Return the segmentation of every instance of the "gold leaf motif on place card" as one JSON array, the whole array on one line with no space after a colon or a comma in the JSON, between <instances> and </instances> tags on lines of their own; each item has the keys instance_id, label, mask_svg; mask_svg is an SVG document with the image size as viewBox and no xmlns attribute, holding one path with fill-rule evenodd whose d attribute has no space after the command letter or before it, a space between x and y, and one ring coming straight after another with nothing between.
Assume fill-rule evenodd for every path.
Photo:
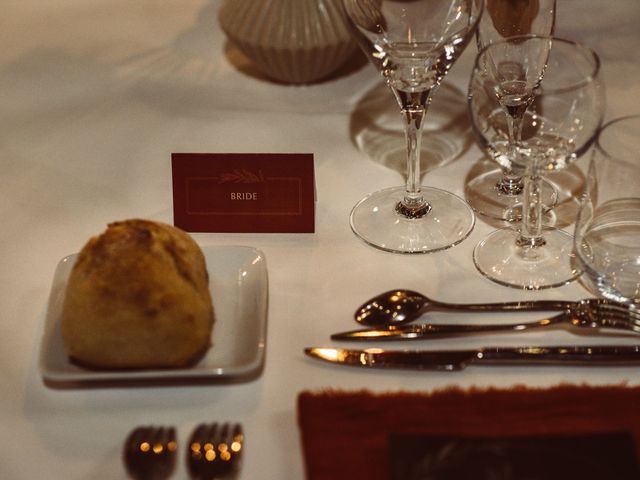
<instances>
[{"instance_id":1,"label":"gold leaf motif on place card","mask_svg":"<svg viewBox=\"0 0 640 480\"><path fill-rule=\"evenodd\" d=\"M234 169L233 171L229 172L222 173L217 177L218 183L264 183L265 181L264 177L261 170L259 170L255 173L247 169Z\"/></svg>"}]
</instances>

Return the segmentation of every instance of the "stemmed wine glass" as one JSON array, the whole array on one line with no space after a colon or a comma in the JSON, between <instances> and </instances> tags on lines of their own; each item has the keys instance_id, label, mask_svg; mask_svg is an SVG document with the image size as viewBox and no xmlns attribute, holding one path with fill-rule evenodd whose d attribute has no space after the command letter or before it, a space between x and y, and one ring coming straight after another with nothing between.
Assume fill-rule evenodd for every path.
<instances>
[{"instance_id":1,"label":"stemmed wine glass","mask_svg":"<svg viewBox=\"0 0 640 480\"><path fill-rule=\"evenodd\" d=\"M525 289L540 289L563 285L577 278L581 272L573 261L573 243L571 235L557 228L542 228L541 180L544 173L559 170L585 153L593 142L604 112L604 89L600 79L600 63L597 54L589 48L571 41L552 37L521 36L490 44L478 54L470 83L478 82L488 88L504 112L509 137L515 138L516 142L510 142L508 152L498 158L506 167L523 172L524 181L522 218L520 227L498 229L477 245L474 251L474 262L479 271L488 278L503 285ZM514 135L512 131L519 131L523 135ZM527 118L526 130L521 127Z\"/></svg>"},{"instance_id":2,"label":"stemmed wine glass","mask_svg":"<svg viewBox=\"0 0 640 480\"><path fill-rule=\"evenodd\" d=\"M589 167L585 192L576 224L574 241L577 259L593 285L603 297L616 301L631 304L640 304L640 191L638 187L640 176L640 115L614 120L603 127L598 136Z\"/></svg>"},{"instance_id":3,"label":"stemmed wine glass","mask_svg":"<svg viewBox=\"0 0 640 480\"><path fill-rule=\"evenodd\" d=\"M404 123L407 146L407 180L405 186L389 188L368 195L353 208L350 219L351 227L355 234L372 246L388 251L402 253L427 253L448 248L460 242L468 236L474 226L475 218L472 210L460 197L440 189L422 186L420 176L420 146L423 123L434 92L472 37L483 8L483 0L343 0L354 36L373 64L379 69L399 104Z\"/></svg>"},{"instance_id":4,"label":"stemmed wine glass","mask_svg":"<svg viewBox=\"0 0 640 480\"><path fill-rule=\"evenodd\" d=\"M503 41L508 37L534 34L544 36L552 36L554 32L556 13L556 0L487 0L482 18L479 23L476 36L478 51L492 43ZM465 186L466 199L476 212L486 217L513 222L521 220L522 210L521 196L524 185L522 173L513 171L505 162L499 162L499 168L483 171L469 180ZM497 128L506 132L502 110L496 103L491 95L483 95L481 89L469 92L469 110L472 127L481 148L493 159L507 153L508 141L517 142L516 138L505 138L487 137L486 133ZM543 178L541 185L541 200L546 209L554 207L559 197L552 184ZM514 131L513 135L519 135L520 131ZM496 123L500 124L496 128L491 124Z\"/></svg>"}]
</instances>

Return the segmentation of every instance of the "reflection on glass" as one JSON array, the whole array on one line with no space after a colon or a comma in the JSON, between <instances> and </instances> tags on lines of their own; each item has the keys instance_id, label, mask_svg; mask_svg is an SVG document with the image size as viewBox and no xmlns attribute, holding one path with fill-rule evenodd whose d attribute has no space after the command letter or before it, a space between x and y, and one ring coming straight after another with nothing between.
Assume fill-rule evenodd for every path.
<instances>
[{"instance_id":1,"label":"reflection on glass","mask_svg":"<svg viewBox=\"0 0 640 480\"><path fill-rule=\"evenodd\" d=\"M606 125L600 133L589 168L587 186L576 225L575 234L575 248L578 260L600 295L619 302L640 304L640 192L636 181L640 178L640 115L614 120Z\"/></svg>"}]
</instances>

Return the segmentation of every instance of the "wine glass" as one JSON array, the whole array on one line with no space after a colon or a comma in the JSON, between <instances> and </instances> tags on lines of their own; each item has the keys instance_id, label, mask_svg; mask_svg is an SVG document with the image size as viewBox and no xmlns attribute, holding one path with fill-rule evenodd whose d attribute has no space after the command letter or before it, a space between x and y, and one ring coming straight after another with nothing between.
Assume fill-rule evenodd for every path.
<instances>
[{"instance_id":1,"label":"wine glass","mask_svg":"<svg viewBox=\"0 0 640 480\"><path fill-rule=\"evenodd\" d=\"M594 286L603 297L623 303L640 303L640 191L637 183L640 178L640 114L615 120L605 125L599 133L588 170L587 185L576 224L574 241L577 259Z\"/></svg>"},{"instance_id":2,"label":"wine glass","mask_svg":"<svg viewBox=\"0 0 640 480\"><path fill-rule=\"evenodd\" d=\"M532 34L544 36L553 36L555 26L556 0L487 0L482 18L479 23L476 36L478 51L492 43L502 41L508 37ZM469 180L465 186L466 199L474 210L485 217L512 222L521 220L522 210L521 196L524 185L522 175L517 173L503 163L497 168L485 169ZM471 124L480 147L495 161L495 155L503 154L508 138L502 139L496 144L491 141L496 138L486 135L493 130L500 129L506 132L502 110L496 103L492 95L484 95L480 85L472 84L469 93L469 109ZM543 179L541 185L541 200L546 210L552 208L558 201L557 192L551 183ZM497 126L492 125L497 122Z\"/></svg>"},{"instance_id":3,"label":"wine glass","mask_svg":"<svg viewBox=\"0 0 640 480\"><path fill-rule=\"evenodd\" d=\"M506 286L534 290L564 285L581 274L574 261L572 236L557 228L542 228L541 180L545 173L562 169L585 153L593 142L604 112L604 88L600 79L600 63L597 54L586 46L564 39L536 36L521 36L490 44L478 54L470 82L483 82L503 109L509 134L517 141L508 143L506 154L497 156L498 161L517 172L521 172L524 180L522 220L519 228L508 227L495 231L477 245L474 251L474 262L479 271L489 279ZM522 129L523 120L528 118L527 129ZM513 135L513 130L519 129L523 135Z\"/></svg>"},{"instance_id":4,"label":"wine glass","mask_svg":"<svg viewBox=\"0 0 640 480\"><path fill-rule=\"evenodd\" d=\"M423 123L434 92L472 37L483 8L483 0L343 0L354 36L373 64L377 67L396 98L402 114L407 146L407 180L405 186L388 188L368 195L353 208L350 218L351 227L355 234L371 246L387 251L401 253L426 253L445 249L457 244L467 237L473 228L475 221L474 213L464 200L449 192L436 188L422 186L420 176L420 148Z\"/></svg>"}]
</instances>

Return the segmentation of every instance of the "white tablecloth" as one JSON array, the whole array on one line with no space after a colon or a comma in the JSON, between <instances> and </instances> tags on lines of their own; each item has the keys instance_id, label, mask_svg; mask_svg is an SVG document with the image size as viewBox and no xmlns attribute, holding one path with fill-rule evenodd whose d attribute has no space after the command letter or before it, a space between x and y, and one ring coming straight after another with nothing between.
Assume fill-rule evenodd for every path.
<instances>
[{"instance_id":1,"label":"white tablecloth","mask_svg":"<svg viewBox=\"0 0 640 480\"><path fill-rule=\"evenodd\" d=\"M480 219L470 237L454 249L426 256L398 256L367 247L352 234L347 220L351 207L367 193L403 182L401 172L375 161L361 129L369 104L363 99L381 85L376 72L368 65L329 81L309 86L285 86L261 80L227 43L216 22L220 1L194 0L57 0L4 0L0 25L0 193L2 265L0 269L0 477L5 478L49 478L72 479L123 478L121 451L123 437L137 424L175 424L183 447L192 428L201 421L234 420L244 423L247 440L242 479L300 479L304 477L296 420L296 395L303 389L432 390L451 385L468 386L552 385L564 382L599 384L640 381L640 370L633 368L471 368L458 373L419 373L344 369L314 362L303 355L304 346L329 344L329 333L354 327L353 308L374 294L403 285L447 301L476 301L533 298L581 298L589 294L580 284L530 294L495 285L476 272L471 259L472 247L494 228ZM55 390L44 386L36 367L47 298L54 269L61 257L79 250L87 239L114 220L136 217L172 222L170 153L181 152L313 152L317 186L317 218L315 235L194 234L201 245L251 245L264 251L268 263L270 293L266 366L260 378L246 383L208 386ZM640 112L640 3L636 0L560 0L556 34L586 42L600 54L608 98L607 119ZM461 128L467 148L457 160L427 173L424 182L463 195L464 177L482 156L464 122ZM433 118L464 109L464 94L475 48L472 44L454 68L433 103ZM454 347L483 344L586 343L568 333L546 334L531 333L526 341L519 337L442 340L437 346ZM182 449L175 478L187 478Z\"/></svg>"}]
</instances>

